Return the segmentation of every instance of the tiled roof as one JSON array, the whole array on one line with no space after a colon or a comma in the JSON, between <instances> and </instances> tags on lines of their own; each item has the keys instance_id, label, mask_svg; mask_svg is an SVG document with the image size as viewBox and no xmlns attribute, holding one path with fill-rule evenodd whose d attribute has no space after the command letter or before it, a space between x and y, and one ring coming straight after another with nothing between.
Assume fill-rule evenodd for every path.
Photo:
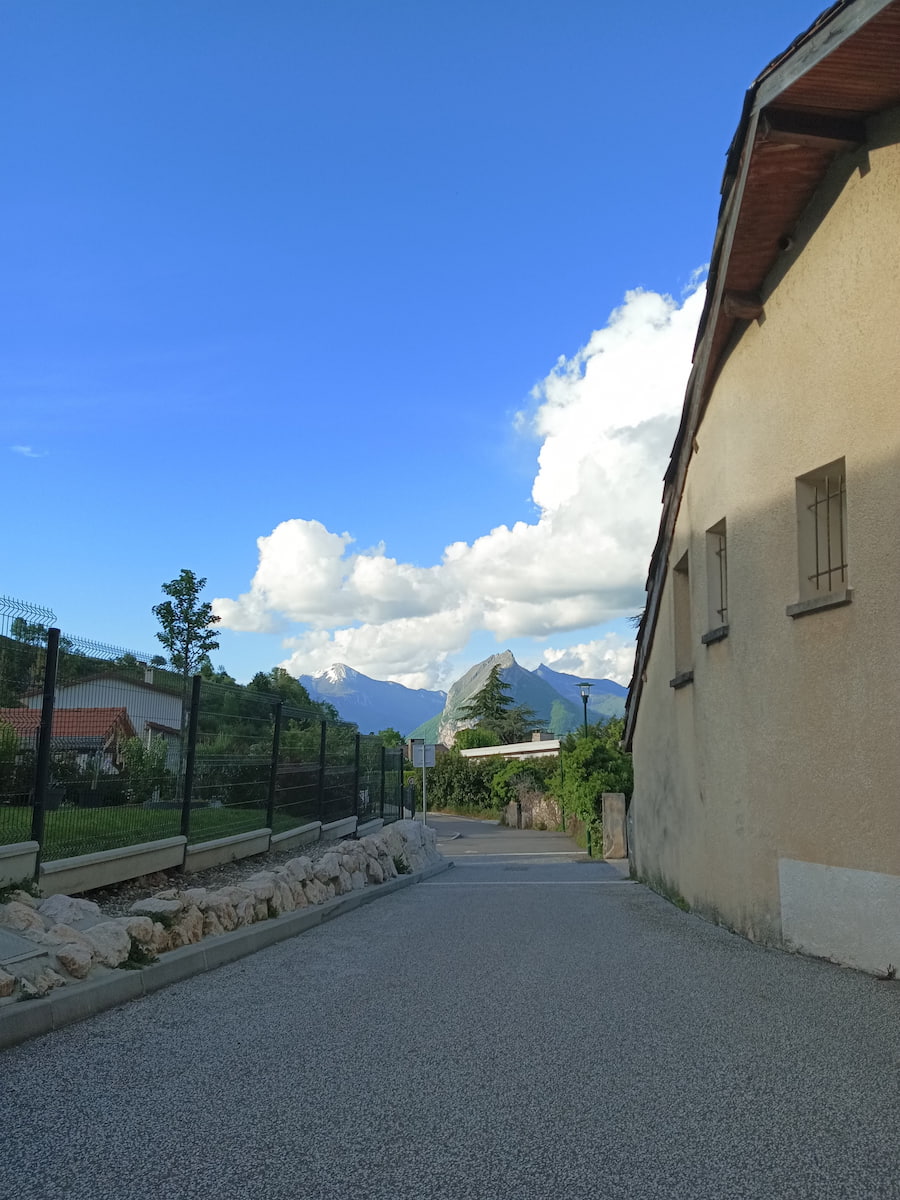
<instances>
[{"instance_id":1,"label":"tiled roof","mask_svg":"<svg viewBox=\"0 0 900 1200\"><path fill-rule=\"evenodd\" d=\"M83 738L106 739L118 726L127 737L135 735L125 707L109 707L105 708L86 708L56 709L53 715L52 737L76 739ZM0 721L12 727L20 737L36 736L40 725L41 715L40 709L2 708L0 712Z\"/></svg>"}]
</instances>

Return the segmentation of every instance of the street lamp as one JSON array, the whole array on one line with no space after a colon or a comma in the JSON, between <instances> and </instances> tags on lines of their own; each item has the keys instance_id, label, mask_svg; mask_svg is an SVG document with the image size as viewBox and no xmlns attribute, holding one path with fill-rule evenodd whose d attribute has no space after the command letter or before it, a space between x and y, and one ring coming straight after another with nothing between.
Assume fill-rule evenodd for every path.
<instances>
[{"instance_id":1,"label":"street lamp","mask_svg":"<svg viewBox=\"0 0 900 1200\"><path fill-rule=\"evenodd\" d=\"M578 685L579 690L582 698L584 710L584 733L586 737L588 733L588 719L587 712L589 695L592 687L592 682L582 681Z\"/></svg>"}]
</instances>

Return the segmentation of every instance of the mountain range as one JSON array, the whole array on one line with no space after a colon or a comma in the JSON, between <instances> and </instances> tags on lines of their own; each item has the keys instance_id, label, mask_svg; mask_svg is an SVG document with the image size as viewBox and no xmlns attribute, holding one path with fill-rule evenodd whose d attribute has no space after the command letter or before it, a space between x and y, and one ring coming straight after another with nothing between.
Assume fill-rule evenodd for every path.
<instances>
[{"instance_id":1,"label":"mountain range","mask_svg":"<svg viewBox=\"0 0 900 1200\"><path fill-rule=\"evenodd\" d=\"M363 733L374 732L389 728L405 733L443 710L447 697L446 692L406 688L401 684L373 679L343 664L336 664L314 676L300 675L299 680L314 701L326 700L335 707L341 719L355 723Z\"/></svg>"},{"instance_id":2,"label":"mountain range","mask_svg":"<svg viewBox=\"0 0 900 1200\"><path fill-rule=\"evenodd\" d=\"M492 668L499 664L501 678L509 685L514 703L530 708L536 713L540 727L558 735L580 728L584 711L577 685L584 679L592 684L588 707L589 721L623 714L627 689L610 679L590 679L556 671L542 664L533 672L522 667L508 650L484 659L455 681L448 692L406 688L400 684L372 679L343 664L336 664L315 676L303 675L299 677L312 699L330 701L342 719L356 723L362 732L374 732L391 727L403 734L450 745L457 730L468 723L458 713L484 686Z\"/></svg>"}]
</instances>

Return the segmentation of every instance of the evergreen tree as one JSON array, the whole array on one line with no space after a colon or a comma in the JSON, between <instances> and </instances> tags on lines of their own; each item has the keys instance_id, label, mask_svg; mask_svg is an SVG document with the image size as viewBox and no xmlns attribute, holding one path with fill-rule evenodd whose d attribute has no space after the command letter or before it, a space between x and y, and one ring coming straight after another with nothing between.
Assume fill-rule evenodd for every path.
<instances>
[{"instance_id":1,"label":"evergreen tree","mask_svg":"<svg viewBox=\"0 0 900 1200\"><path fill-rule=\"evenodd\" d=\"M459 715L466 720L475 720L479 730L496 735L502 744L510 744L524 739L537 722L537 715L528 707L514 704L510 685L503 680L500 674L501 669L498 663L491 669L484 687L465 705L460 708Z\"/></svg>"}]
</instances>

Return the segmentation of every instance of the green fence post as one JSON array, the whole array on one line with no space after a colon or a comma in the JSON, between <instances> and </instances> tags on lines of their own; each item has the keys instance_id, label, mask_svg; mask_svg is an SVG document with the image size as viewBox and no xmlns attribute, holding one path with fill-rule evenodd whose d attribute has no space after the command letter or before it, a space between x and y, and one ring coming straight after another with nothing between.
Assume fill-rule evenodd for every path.
<instances>
[{"instance_id":1,"label":"green fence post","mask_svg":"<svg viewBox=\"0 0 900 1200\"><path fill-rule=\"evenodd\" d=\"M201 674L195 674L192 679L191 693L186 752L184 785L182 799L181 826L181 835L188 839L190 831L190 812L194 781L196 749L202 681Z\"/></svg>"},{"instance_id":2,"label":"green fence post","mask_svg":"<svg viewBox=\"0 0 900 1200\"><path fill-rule=\"evenodd\" d=\"M46 796L49 784L50 772L53 714L54 710L59 651L60 631L57 627L48 629L41 714L35 768L31 839L38 843L34 878L38 880L43 846Z\"/></svg>"},{"instance_id":3,"label":"green fence post","mask_svg":"<svg viewBox=\"0 0 900 1200\"><path fill-rule=\"evenodd\" d=\"M386 776L385 759L386 749L383 743L380 746L380 810L379 815L382 820L384 819L385 801L385 788Z\"/></svg>"},{"instance_id":4,"label":"green fence post","mask_svg":"<svg viewBox=\"0 0 900 1200\"><path fill-rule=\"evenodd\" d=\"M354 796L353 813L358 819L359 815L359 787L360 765L360 752L361 736L358 731L355 736L354 751Z\"/></svg>"},{"instance_id":5,"label":"green fence post","mask_svg":"<svg viewBox=\"0 0 900 1200\"><path fill-rule=\"evenodd\" d=\"M320 823L324 824L325 808L325 784L327 723L323 720L320 724L320 742L318 788L318 810Z\"/></svg>"},{"instance_id":6,"label":"green fence post","mask_svg":"<svg viewBox=\"0 0 900 1200\"><path fill-rule=\"evenodd\" d=\"M283 701L278 701L275 706L274 713L274 725L271 755L272 755L268 792L266 822L269 829L273 831L273 826L275 805L282 719Z\"/></svg>"}]
</instances>

